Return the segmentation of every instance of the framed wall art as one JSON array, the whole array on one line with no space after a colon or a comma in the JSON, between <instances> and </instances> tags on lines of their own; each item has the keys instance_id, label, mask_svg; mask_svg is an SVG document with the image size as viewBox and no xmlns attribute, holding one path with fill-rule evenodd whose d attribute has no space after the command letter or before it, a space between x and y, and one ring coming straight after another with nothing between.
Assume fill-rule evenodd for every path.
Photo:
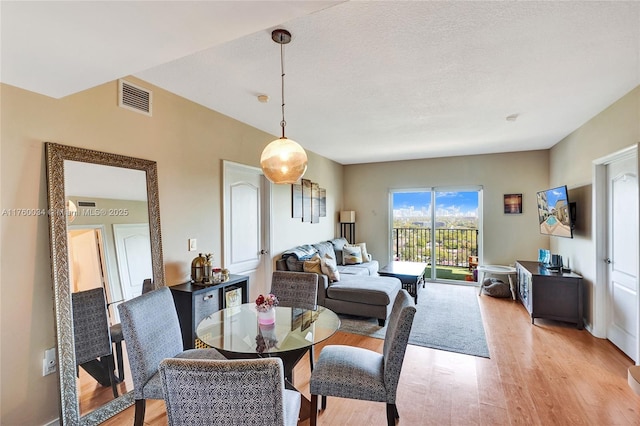
<instances>
[{"instance_id":1,"label":"framed wall art","mask_svg":"<svg viewBox=\"0 0 640 426\"><path fill-rule=\"evenodd\" d=\"M522 194L504 194L504 214L522 214Z\"/></svg>"},{"instance_id":2,"label":"framed wall art","mask_svg":"<svg viewBox=\"0 0 640 426\"><path fill-rule=\"evenodd\" d=\"M292 206L292 218L303 218L303 193L302 184L292 184L292 194L291 198Z\"/></svg>"},{"instance_id":3,"label":"framed wall art","mask_svg":"<svg viewBox=\"0 0 640 426\"><path fill-rule=\"evenodd\" d=\"M312 210L312 182L306 179L302 179L302 222L311 222Z\"/></svg>"}]
</instances>

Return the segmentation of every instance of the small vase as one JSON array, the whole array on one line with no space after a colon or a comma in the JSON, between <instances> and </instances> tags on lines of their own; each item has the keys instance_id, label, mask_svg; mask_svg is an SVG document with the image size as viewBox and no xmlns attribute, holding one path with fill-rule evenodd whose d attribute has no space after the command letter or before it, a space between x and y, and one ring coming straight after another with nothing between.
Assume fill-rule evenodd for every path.
<instances>
[{"instance_id":1,"label":"small vase","mask_svg":"<svg viewBox=\"0 0 640 426\"><path fill-rule=\"evenodd\" d=\"M276 314L275 309L268 309L265 311L259 311L257 312L258 316L258 323L261 324L274 324L275 322Z\"/></svg>"}]
</instances>

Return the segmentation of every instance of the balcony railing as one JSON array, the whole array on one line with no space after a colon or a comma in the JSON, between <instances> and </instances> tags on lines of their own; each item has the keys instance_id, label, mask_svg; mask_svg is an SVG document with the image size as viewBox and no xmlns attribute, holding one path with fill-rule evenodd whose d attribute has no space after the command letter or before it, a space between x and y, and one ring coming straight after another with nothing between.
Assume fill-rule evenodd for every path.
<instances>
[{"instance_id":1,"label":"balcony railing","mask_svg":"<svg viewBox=\"0 0 640 426\"><path fill-rule=\"evenodd\" d=\"M469 228L446 229L442 228L435 230L435 256L431 252L432 229L428 228L415 227L411 228L393 228L393 248L395 260L431 263L433 258L436 265L448 266L469 267L470 256L478 256L478 230Z\"/></svg>"}]
</instances>

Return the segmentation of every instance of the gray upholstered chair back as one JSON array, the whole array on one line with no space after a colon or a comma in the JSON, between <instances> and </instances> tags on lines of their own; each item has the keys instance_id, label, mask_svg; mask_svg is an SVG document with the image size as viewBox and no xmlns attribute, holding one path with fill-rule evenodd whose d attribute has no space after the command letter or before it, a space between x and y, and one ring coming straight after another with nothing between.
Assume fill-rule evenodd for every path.
<instances>
[{"instance_id":1,"label":"gray upholstered chair back","mask_svg":"<svg viewBox=\"0 0 640 426\"><path fill-rule=\"evenodd\" d=\"M318 275L314 273L307 273L284 271L273 271L272 276L271 293L275 294L279 301L280 306L301 308L313 310L317 309Z\"/></svg>"},{"instance_id":2,"label":"gray upholstered chair back","mask_svg":"<svg viewBox=\"0 0 640 426\"><path fill-rule=\"evenodd\" d=\"M79 365L103 356L112 355L112 350L106 302L103 287L72 293L72 305L76 364Z\"/></svg>"},{"instance_id":3,"label":"gray upholstered chair back","mask_svg":"<svg viewBox=\"0 0 640 426\"><path fill-rule=\"evenodd\" d=\"M122 330L127 349L134 387L134 399L145 399L143 388L151 377L158 372L158 366L163 359L173 357L183 351L183 341L179 322L171 292L168 287L161 287L130 300L124 302L118 306L122 326Z\"/></svg>"},{"instance_id":4,"label":"gray upholstered chair back","mask_svg":"<svg viewBox=\"0 0 640 426\"><path fill-rule=\"evenodd\" d=\"M384 378L388 402L395 402L396 398L396 392L402 367L404 357L414 317L416 310L414 300L406 290L402 289L397 294L388 322L383 351L384 361Z\"/></svg>"},{"instance_id":5,"label":"gray upholstered chair back","mask_svg":"<svg viewBox=\"0 0 640 426\"><path fill-rule=\"evenodd\" d=\"M252 424L264 426L285 426L284 387L284 377L282 360L278 358L221 361L217 360L192 360L171 358L162 361L159 368L167 410L168 421L170 426L187 425L245 425Z\"/></svg>"}]
</instances>

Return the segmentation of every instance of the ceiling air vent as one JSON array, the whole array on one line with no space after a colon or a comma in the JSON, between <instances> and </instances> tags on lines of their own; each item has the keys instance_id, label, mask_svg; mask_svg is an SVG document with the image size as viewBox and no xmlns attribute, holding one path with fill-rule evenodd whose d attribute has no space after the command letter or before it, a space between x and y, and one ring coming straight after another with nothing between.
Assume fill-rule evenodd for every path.
<instances>
[{"instance_id":1,"label":"ceiling air vent","mask_svg":"<svg viewBox=\"0 0 640 426\"><path fill-rule=\"evenodd\" d=\"M146 89L123 80L119 80L119 106L131 110L142 113L151 117L152 96L152 92Z\"/></svg>"}]
</instances>

